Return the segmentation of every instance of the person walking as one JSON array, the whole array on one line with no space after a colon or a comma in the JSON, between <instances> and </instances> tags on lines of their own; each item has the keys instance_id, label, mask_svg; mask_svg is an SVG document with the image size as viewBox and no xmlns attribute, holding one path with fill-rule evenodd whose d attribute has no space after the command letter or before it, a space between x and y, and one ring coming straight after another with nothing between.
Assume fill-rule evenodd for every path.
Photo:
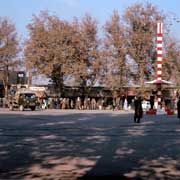
<instances>
[{"instance_id":1,"label":"person walking","mask_svg":"<svg viewBox=\"0 0 180 180\"><path fill-rule=\"evenodd\" d=\"M180 122L180 95L177 103L177 117L179 120L179 124Z\"/></svg>"},{"instance_id":2,"label":"person walking","mask_svg":"<svg viewBox=\"0 0 180 180\"><path fill-rule=\"evenodd\" d=\"M140 119L142 118L143 114L142 104L142 100L140 96L137 98L135 98L134 103L135 110L134 117L134 122L136 123L140 123Z\"/></svg>"},{"instance_id":3,"label":"person walking","mask_svg":"<svg viewBox=\"0 0 180 180\"><path fill-rule=\"evenodd\" d=\"M152 94L150 97L150 109L153 109L154 107L154 98L155 98Z\"/></svg>"}]
</instances>

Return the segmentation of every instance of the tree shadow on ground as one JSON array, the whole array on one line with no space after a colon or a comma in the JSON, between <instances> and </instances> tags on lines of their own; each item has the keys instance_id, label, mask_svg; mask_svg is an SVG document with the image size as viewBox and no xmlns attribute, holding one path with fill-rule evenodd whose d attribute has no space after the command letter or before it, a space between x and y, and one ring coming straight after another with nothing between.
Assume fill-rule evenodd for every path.
<instances>
[{"instance_id":1,"label":"tree shadow on ground","mask_svg":"<svg viewBox=\"0 0 180 180\"><path fill-rule=\"evenodd\" d=\"M134 179L139 180L150 179L165 180L163 179L177 180L180 176L180 153L179 148L180 142L179 138L180 128L177 124L174 117L168 117L163 115L159 116L145 116L142 123L138 124L133 124L132 119L132 114L93 114L89 113L83 114L72 114L53 115L37 115L31 116L21 115L17 116L2 115L0 121L0 179L58 179L63 180L68 179L89 180L102 178L109 179L115 178L127 180Z\"/></svg>"}]
</instances>

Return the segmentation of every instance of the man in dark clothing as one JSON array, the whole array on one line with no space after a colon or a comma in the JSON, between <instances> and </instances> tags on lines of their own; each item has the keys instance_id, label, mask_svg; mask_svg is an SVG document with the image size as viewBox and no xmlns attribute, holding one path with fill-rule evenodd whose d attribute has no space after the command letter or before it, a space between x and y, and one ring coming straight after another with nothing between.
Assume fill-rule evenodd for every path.
<instances>
[{"instance_id":1,"label":"man in dark clothing","mask_svg":"<svg viewBox=\"0 0 180 180\"><path fill-rule=\"evenodd\" d=\"M180 122L180 95L177 103L177 116L179 120L179 124Z\"/></svg>"},{"instance_id":2,"label":"man in dark clothing","mask_svg":"<svg viewBox=\"0 0 180 180\"><path fill-rule=\"evenodd\" d=\"M140 123L140 119L142 118L143 114L142 104L142 100L141 97L139 97L135 99L134 104L135 109L134 118L134 122L137 123L135 122Z\"/></svg>"},{"instance_id":3,"label":"man in dark clothing","mask_svg":"<svg viewBox=\"0 0 180 180\"><path fill-rule=\"evenodd\" d=\"M150 104L152 110L154 106L154 96L152 94L150 97Z\"/></svg>"}]
</instances>

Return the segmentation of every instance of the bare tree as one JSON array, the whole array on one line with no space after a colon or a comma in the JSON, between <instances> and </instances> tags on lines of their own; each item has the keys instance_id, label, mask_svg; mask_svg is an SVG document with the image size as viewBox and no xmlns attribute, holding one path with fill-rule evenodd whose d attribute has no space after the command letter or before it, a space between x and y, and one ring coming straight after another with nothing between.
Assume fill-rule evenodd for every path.
<instances>
[{"instance_id":1,"label":"bare tree","mask_svg":"<svg viewBox=\"0 0 180 180\"><path fill-rule=\"evenodd\" d=\"M73 46L75 50L73 68L73 74L78 85L80 85L83 91L83 95L86 95L92 86L94 86L97 82L98 84L99 77L101 70L101 61L99 53L100 42L98 36L98 32L97 21L94 19L89 15L85 15L85 17L80 21L76 18L73 24L75 32L77 33L74 35L74 46Z\"/></svg>"},{"instance_id":2,"label":"bare tree","mask_svg":"<svg viewBox=\"0 0 180 180\"><path fill-rule=\"evenodd\" d=\"M7 18L0 17L0 69L1 73L0 78L3 82L3 84L5 88L5 98L7 98L8 94L9 76L10 71L16 67L17 67L19 61L17 60L17 56L20 49L19 48L17 34L16 29L13 23Z\"/></svg>"},{"instance_id":3,"label":"bare tree","mask_svg":"<svg viewBox=\"0 0 180 180\"><path fill-rule=\"evenodd\" d=\"M180 84L180 51L180 45L178 41L177 40L170 37L166 37L166 40L164 44L164 53L165 55L163 61L163 78L168 80L172 80L174 82L179 86Z\"/></svg>"},{"instance_id":4,"label":"bare tree","mask_svg":"<svg viewBox=\"0 0 180 180\"><path fill-rule=\"evenodd\" d=\"M47 11L43 11L39 16L34 16L32 23L28 25L28 29L30 33L30 37L27 41L25 51L26 65L29 70L33 73L38 73L46 75L48 77L52 78L56 89L62 96L63 92L64 80L70 72L69 66L69 62L72 58L73 51L72 46L73 29L69 23L65 21L60 20L57 16L50 16Z\"/></svg>"},{"instance_id":5,"label":"bare tree","mask_svg":"<svg viewBox=\"0 0 180 180\"><path fill-rule=\"evenodd\" d=\"M144 88L144 82L145 80L150 78L153 74L154 65L156 58L156 26L158 21L164 21L164 16L156 7L149 3L141 4L137 3L127 8L124 15L127 26L128 40L128 53L132 59L136 62L138 69L138 71L137 78L140 83L141 89L142 91Z\"/></svg>"},{"instance_id":6,"label":"bare tree","mask_svg":"<svg viewBox=\"0 0 180 180\"><path fill-rule=\"evenodd\" d=\"M120 16L117 11L114 11L113 15L112 15L110 20L106 22L104 29L105 31L105 36L104 43L105 47L106 61L108 68L107 67L106 85L110 87L115 91L120 91L120 97L122 94L122 89L124 85L127 85L127 78L126 73L127 75L126 56L127 52L126 43L126 34L125 27L123 23L120 19ZM112 93L117 95L117 92Z\"/></svg>"}]
</instances>

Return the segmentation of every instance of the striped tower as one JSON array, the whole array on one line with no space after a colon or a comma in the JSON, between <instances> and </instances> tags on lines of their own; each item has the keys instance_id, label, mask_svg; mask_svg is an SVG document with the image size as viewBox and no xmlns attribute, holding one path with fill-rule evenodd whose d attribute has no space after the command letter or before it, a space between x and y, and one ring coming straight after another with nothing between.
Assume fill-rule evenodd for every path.
<instances>
[{"instance_id":1,"label":"striped tower","mask_svg":"<svg viewBox=\"0 0 180 180\"><path fill-rule=\"evenodd\" d=\"M159 22L157 24L157 81L161 81L162 79L162 49L163 33L163 23ZM159 88L157 93L158 107L162 106L161 105L161 95L162 97L161 90L161 82L160 84L160 88Z\"/></svg>"}]
</instances>

